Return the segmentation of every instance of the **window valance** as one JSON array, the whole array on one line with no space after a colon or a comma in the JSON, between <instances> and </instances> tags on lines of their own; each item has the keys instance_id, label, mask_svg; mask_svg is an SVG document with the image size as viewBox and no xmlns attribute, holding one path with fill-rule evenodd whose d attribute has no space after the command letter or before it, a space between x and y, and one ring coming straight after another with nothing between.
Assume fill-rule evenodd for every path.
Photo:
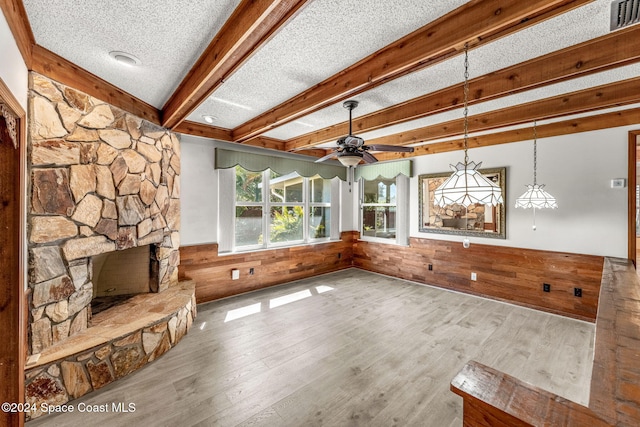
<instances>
[{"instance_id":1,"label":"window valance","mask_svg":"<svg viewBox=\"0 0 640 427\"><path fill-rule=\"evenodd\" d=\"M366 180L374 180L380 177L387 179L392 179L401 174L412 178L412 160L401 160L396 161L382 162L364 165L360 165L355 168L355 180L362 178Z\"/></svg>"},{"instance_id":2,"label":"window valance","mask_svg":"<svg viewBox=\"0 0 640 427\"><path fill-rule=\"evenodd\" d=\"M294 157L304 157L291 154L282 156L262 154L216 148L215 169L222 169L232 168L238 165L253 172L257 172L269 169L282 175L284 175L295 172L304 177L310 177L318 175L325 179L330 179L337 177L344 181L347 179L347 168L340 165L334 165L323 163L316 163L312 160L308 160Z\"/></svg>"}]
</instances>

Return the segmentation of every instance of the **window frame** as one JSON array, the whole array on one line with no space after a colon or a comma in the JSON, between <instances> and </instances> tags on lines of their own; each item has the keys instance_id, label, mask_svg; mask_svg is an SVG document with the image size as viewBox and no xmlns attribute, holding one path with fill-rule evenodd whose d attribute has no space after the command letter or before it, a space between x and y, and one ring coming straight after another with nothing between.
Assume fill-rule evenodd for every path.
<instances>
[{"instance_id":1,"label":"window frame","mask_svg":"<svg viewBox=\"0 0 640 427\"><path fill-rule=\"evenodd\" d=\"M408 246L408 227L409 205L409 178L401 174L392 179L392 180L378 176L373 180L359 179L359 209L360 207L359 224L360 240L381 243ZM364 234L364 219L365 207L395 207L395 237L391 238L368 236ZM396 191L395 203L373 203L364 201L365 195L365 181L395 181Z\"/></svg>"},{"instance_id":2,"label":"window frame","mask_svg":"<svg viewBox=\"0 0 640 427\"><path fill-rule=\"evenodd\" d=\"M244 252L279 248L331 241L333 233L332 229L335 222L332 216L336 214L334 207L334 193L335 189L331 179L322 178L319 174L309 177L298 176L302 181L302 202L290 201L275 202L271 200L270 188L272 171L268 169L260 172L251 172L262 174L261 202L255 202L237 201L236 188L235 167L234 171L233 202L233 215L232 222L233 226L231 252ZM302 239L279 242L271 242L272 219L271 214L273 208L288 207L301 206L303 211L302 230ZM262 243L240 246L236 244L236 210L237 206L258 206L262 208ZM330 209L329 219L330 231L327 236L318 238L312 237L309 228L309 216L314 207L325 207ZM329 202L312 202L310 181L314 179L322 179L329 189Z\"/></svg>"}]
</instances>

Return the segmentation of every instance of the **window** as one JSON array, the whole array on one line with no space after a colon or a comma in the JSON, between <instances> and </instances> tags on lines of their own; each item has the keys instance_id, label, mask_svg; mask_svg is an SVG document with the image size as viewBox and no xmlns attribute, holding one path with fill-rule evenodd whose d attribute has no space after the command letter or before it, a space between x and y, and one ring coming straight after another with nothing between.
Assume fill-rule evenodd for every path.
<instances>
[{"instance_id":1,"label":"window","mask_svg":"<svg viewBox=\"0 0 640 427\"><path fill-rule=\"evenodd\" d=\"M396 239L396 200L397 188L395 179L391 180L381 179L377 179L373 181L363 180L362 227L361 235L379 238L392 239Z\"/></svg>"},{"instance_id":2,"label":"window","mask_svg":"<svg viewBox=\"0 0 640 427\"><path fill-rule=\"evenodd\" d=\"M331 181L317 176L305 178L294 172L284 175L268 170L261 172L251 172L239 166L235 166L235 230L234 235L235 249L246 250L327 240L331 237Z\"/></svg>"},{"instance_id":3,"label":"window","mask_svg":"<svg viewBox=\"0 0 640 427\"><path fill-rule=\"evenodd\" d=\"M361 237L365 240L375 240L390 243L406 244L408 238L406 217L408 213L407 203L408 178L399 174L396 178L387 179L379 177L373 180L361 179Z\"/></svg>"}]
</instances>

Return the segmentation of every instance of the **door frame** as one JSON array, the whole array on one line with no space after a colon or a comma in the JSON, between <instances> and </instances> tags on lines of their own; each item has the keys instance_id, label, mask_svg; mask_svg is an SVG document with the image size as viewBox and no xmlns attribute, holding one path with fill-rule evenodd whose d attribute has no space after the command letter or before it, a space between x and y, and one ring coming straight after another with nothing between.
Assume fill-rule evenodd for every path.
<instances>
[{"instance_id":1,"label":"door frame","mask_svg":"<svg viewBox=\"0 0 640 427\"><path fill-rule=\"evenodd\" d=\"M637 171L636 170L638 139L640 135L640 130L633 130L628 132L628 259L632 260L633 264L636 265L636 202L636 187L637 183L636 176Z\"/></svg>"},{"instance_id":2,"label":"door frame","mask_svg":"<svg viewBox=\"0 0 640 427\"><path fill-rule=\"evenodd\" d=\"M11 325L8 339L4 340L0 353L12 369L2 372L4 385L0 386L0 402L24 403L24 376L26 356L26 300L25 296L26 248L26 180L25 176L26 164L26 113L4 81L0 77L0 100L16 118L16 130L18 142L18 175L16 183L19 207L13 207L14 213L19 211L18 244L18 251L17 262L12 263L10 267L14 272L14 277L18 278L17 283L13 283L2 292L8 292L9 302L0 313L0 325ZM1 412L0 417L1 425L24 427L24 412L9 413Z\"/></svg>"}]
</instances>

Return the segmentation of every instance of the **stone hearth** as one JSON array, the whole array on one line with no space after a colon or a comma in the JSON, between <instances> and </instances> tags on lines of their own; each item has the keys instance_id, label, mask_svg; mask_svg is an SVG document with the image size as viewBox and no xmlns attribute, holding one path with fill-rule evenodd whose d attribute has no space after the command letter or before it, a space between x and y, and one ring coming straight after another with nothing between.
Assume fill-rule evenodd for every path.
<instances>
[{"instance_id":1,"label":"stone hearth","mask_svg":"<svg viewBox=\"0 0 640 427\"><path fill-rule=\"evenodd\" d=\"M36 362L27 367L25 385L25 402L36 411L26 411L27 420L40 417L45 403L50 406L63 405L129 374L155 360L176 345L189 331L196 316L195 286L194 282L182 282L161 293L148 293L134 296L116 308L102 312L94 316L91 327L43 351Z\"/></svg>"},{"instance_id":2,"label":"stone hearth","mask_svg":"<svg viewBox=\"0 0 640 427\"><path fill-rule=\"evenodd\" d=\"M29 230L29 350L31 354L39 353L90 327L93 288L92 277L92 256L151 244L151 291L160 292L178 283L180 200L180 149L177 135L95 98L35 73L30 73L29 153L28 160L30 179Z\"/></svg>"}]
</instances>

